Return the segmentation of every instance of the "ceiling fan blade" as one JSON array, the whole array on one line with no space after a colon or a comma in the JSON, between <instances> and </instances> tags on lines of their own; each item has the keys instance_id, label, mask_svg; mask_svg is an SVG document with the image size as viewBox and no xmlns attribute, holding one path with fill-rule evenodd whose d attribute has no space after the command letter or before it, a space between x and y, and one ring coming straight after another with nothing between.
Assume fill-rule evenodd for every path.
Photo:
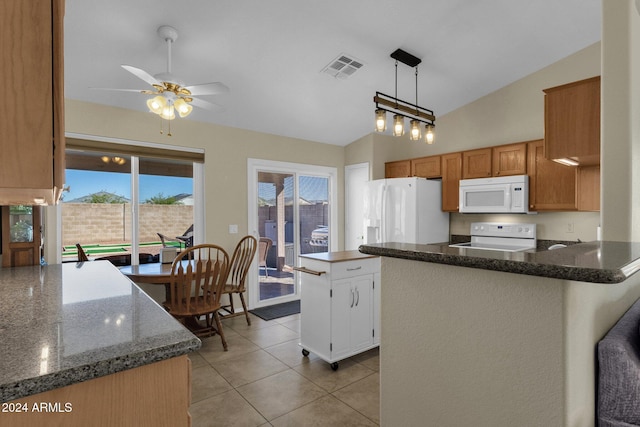
<instances>
[{"instance_id":1,"label":"ceiling fan blade","mask_svg":"<svg viewBox=\"0 0 640 427\"><path fill-rule=\"evenodd\" d=\"M219 82L214 82L210 83L201 84L190 86L185 87L185 89L189 90L193 96L212 95L226 93L230 91L229 87Z\"/></svg>"},{"instance_id":2,"label":"ceiling fan blade","mask_svg":"<svg viewBox=\"0 0 640 427\"><path fill-rule=\"evenodd\" d=\"M108 88L92 87L88 89L97 90L120 91L125 92L149 93L153 92L147 89L128 89L112 88Z\"/></svg>"},{"instance_id":3,"label":"ceiling fan blade","mask_svg":"<svg viewBox=\"0 0 640 427\"><path fill-rule=\"evenodd\" d=\"M132 66L126 65L122 65L122 69L123 68L133 74L137 77L151 85L157 85L162 86L162 83L160 82L154 77L145 71L141 69Z\"/></svg>"},{"instance_id":4,"label":"ceiling fan blade","mask_svg":"<svg viewBox=\"0 0 640 427\"><path fill-rule=\"evenodd\" d=\"M194 106L201 108L206 109L210 111L217 112L223 111L225 109L221 106L210 102L195 98L194 97L190 103Z\"/></svg>"}]
</instances>

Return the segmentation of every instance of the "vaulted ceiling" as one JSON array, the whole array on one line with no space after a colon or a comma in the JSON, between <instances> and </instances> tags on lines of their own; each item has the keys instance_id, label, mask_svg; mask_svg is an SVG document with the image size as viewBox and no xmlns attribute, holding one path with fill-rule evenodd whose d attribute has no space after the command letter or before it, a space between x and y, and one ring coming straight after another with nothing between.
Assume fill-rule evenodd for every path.
<instances>
[{"instance_id":1,"label":"vaulted ceiling","mask_svg":"<svg viewBox=\"0 0 640 427\"><path fill-rule=\"evenodd\" d=\"M418 69L418 105L435 110L437 117L511 83L600 40L601 26L601 0L325 0L316 2L295 0L173 0L66 0L65 37L65 97L147 112L146 96L137 93L104 91L89 88L147 89L147 84L121 68L121 64L131 65L155 74L165 72L167 65L167 45L155 32L160 25L172 25L180 34L172 48L173 72L189 85L218 81L230 87L231 93L201 98L225 107L220 113L197 109L185 120L194 120L344 146L373 131L374 106L372 99L376 91L395 94L395 61L388 56L399 47L423 60ZM336 78L322 70L343 53L365 64L348 78ZM415 101L415 71L399 63L397 96L409 102Z\"/></svg>"}]
</instances>

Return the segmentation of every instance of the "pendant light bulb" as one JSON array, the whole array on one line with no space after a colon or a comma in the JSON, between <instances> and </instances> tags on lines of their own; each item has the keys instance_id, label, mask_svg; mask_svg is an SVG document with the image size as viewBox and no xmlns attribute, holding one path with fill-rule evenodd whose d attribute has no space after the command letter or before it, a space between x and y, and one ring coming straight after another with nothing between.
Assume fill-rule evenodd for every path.
<instances>
[{"instance_id":1,"label":"pendant light bulb","mask_svg":"<svg viewBox=\"0 0 640 427\"><path fill-rule=\"evenodd\" d=\"M432 125L427 125L426 127L425 142L430 145L434 143L435 136L434 133L434 126Z\"/></svg>"},{"instance_id":2,"label":"pendant light bulb","mask_svg":"<svg viewBox=\"0 0 640 427\"><path fill-rule=\"evenodd\" d=\"M375 113L376 119L375 131L378 132L385 132L387 127L386 124L386 111L381 109L376 109Z\"/></svg>"},{"instance_id":3,"label":"pendant light bulb","mask_svg":"<svg viewBox=\"0 0 640 427\"><path fill-rule=\"evenodd\" d=\"M421 133L420 122L417 120L411 120L410 123L410 140L415 141L419 141L421 138Z\"/></svg>"},{"instance_id":4,"label":"pendant light bulb","mask_svg":"<svg viewBox=\"0 0 640 427\"><path fill-rule=\"evenodd\" d=\"M393 136L399 137L400 136L404 135L404 120L403 116L399 115L394 115L394 117Z\"/></svg>"}]
</instances>

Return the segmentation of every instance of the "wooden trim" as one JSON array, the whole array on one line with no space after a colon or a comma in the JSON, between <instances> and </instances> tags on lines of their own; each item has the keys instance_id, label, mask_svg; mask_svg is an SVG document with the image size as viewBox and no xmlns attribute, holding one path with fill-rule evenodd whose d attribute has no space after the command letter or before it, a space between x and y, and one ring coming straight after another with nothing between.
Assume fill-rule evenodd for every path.
<instances>
[{"instance_id":1,"label":"wooden trim","mask_svg":"<svg viewBox=\"0 0 640 427\"><path fill-rule=\"evenodd\" d=\"M160 148L134 145L84 139L72 138L67 138L66 145L67 149L71 149L96 152L109 153L115 153L124 155L146 157L179 160L203 163L205 158L204 152L184 151L166 148Z\"/></svg>"}]
</instances>

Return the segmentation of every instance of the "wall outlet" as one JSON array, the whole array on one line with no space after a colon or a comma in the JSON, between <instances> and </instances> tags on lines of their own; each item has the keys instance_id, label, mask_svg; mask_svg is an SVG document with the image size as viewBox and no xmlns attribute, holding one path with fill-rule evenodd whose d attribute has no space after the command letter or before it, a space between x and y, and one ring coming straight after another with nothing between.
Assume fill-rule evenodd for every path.
<instances>
[{"instance_id":1,"label":"wall outlet","mask_svg":"<svg viewBox=\"0 0 640 427\"><path fill-rule=\"evenodd\" d=\"M566 232L569 233L574 233L574 223L570 222L566 224Z\"/></svg>"},{"instance_id":2,"label":"wall outlet","mask_svg":"<svg viewBox=\"0 0 640 427\"><path fill-rule=\"evenodd\" d=\"M228 226L229 232L231 234L237 234L238 232L238 225L234 224L232 224Z\"/></svg>"}]
</instances>

